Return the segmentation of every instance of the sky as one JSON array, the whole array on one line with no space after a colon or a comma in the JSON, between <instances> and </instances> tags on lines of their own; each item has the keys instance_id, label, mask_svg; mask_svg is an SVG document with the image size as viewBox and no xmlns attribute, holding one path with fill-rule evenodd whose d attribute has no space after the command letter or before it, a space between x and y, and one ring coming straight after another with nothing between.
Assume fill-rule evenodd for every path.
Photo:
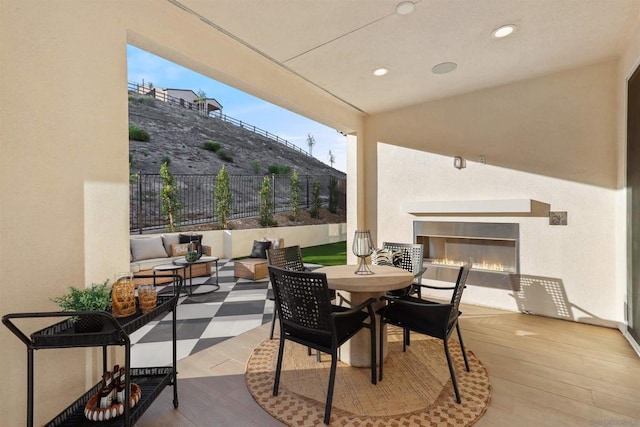
<instances>
[{"instance_id":1,"label":"sky","mask_svg":"<svg viewBox=\"0 0 640 427\"><path fill-rule=\"evenodd\" d=\"M207 97L216 99L223 107L223 114L263 129L284 139L308 152L309 146L307 141L308 135L312 135L316 142L312 150L312 156L329 165L330 163L329 150L335 157L334 167L346 173L346 138L334 129L272 104L217 81L128 44L127 49L128 81L132 83L152 83L155 87L189 89L195 92L204 91Z\"/></svg>"}]
</instances>

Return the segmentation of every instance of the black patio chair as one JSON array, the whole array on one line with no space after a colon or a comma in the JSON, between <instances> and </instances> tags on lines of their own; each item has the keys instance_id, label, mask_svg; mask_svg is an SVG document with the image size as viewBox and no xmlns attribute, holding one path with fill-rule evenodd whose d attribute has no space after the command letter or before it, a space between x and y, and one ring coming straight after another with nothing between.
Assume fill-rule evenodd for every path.
<instances>
[{"instance_id":1,"label":"black patio chair","mask_svg":"<svg viewBox=\"0 0 640 427\"><path fill-rule=\"evenodd\" d=\"M301 249L299 245L286 247L269 249L267 251L267 256L268 264L276 267L294 271L309 271L304 265L302 258ZM278 314L276 308L274 307L271 324L270 335L270 339L273 339L275 324ZM272 291L267 296L269 299L275 301L275 298Z\"/></svg>"},{"instance_id":2,"label":"black patio chair","mask_svg":"<svg viewBox=\"0 0 640 427\"><path fill-rule=\"evenodd\" d=\"M402 253L400 267L405 270L411 272L414 276L413 283L408 287L389 292L389 295L397 296L417 294L418 298L421 298L422 281L422 276L426 270L426 269L423 265L424 248L422 244L394 243L392 242L383 242L383 248Z\"/></svg>"},{"instance_id":3,"label":"black patio chair","mask_svg":"<svg viewBox=\"0 0 640 427\"><path fill-rule=\"evenodd\" d=\"M442 340L457 402L461 404L461 401L454 368L449 351L448 340L454 329L457 331L467 373L470 370L458 322L460 314L459 305L468 275L472 265L468 263L460 268L450 303L441 303L425 300L407 295L398 297L385 296L381 299L388 301L387 305L378 311L380 315L380 358L382 362L383 348L382 336L385 324L390 324L400 327L405 331L412 331L427 335ZM403 352L406 351L408 337L406 332L403 336ZM380 363L379 379L383 380L383 363Z\"/></svg>"},{"instance_id":4,"label":"black patio chair","mask_svg":"<svg viewBox=\"0 0 640 427\"><path fill-rule=\"evenodd\" d=\"M377 384L376 366L375 319L373 305L377 300L371 298L355 307L349 308L331 304L331 298L325 274L319 273L290 271L272 266L268 266L280 320L280 332L278 356L273 391L273 395L277 397L279 385L285 341L289 340L331 355L331 364L324 419L325 424L329 423L331 410L339 347L363 328L369 328L371 336L371 383Z\"/></svg>"}]
</instances>

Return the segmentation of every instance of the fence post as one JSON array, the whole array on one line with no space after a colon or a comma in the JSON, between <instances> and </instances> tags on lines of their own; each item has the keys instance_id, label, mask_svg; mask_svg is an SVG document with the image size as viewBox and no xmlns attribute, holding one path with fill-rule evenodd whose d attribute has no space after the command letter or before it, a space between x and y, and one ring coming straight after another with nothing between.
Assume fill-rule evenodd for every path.
<instances>
[{"instance_id":1,"label":"fence post","mask_svg":"<svg viewBox=\"0 0 640 427\"><path fill-rule=\"evenodd\" d=\"M142 173L140 170L138 173L138 218L139 230L139 234L142 234L143 225L142 204Z\"/></svg>"}]
</instances>

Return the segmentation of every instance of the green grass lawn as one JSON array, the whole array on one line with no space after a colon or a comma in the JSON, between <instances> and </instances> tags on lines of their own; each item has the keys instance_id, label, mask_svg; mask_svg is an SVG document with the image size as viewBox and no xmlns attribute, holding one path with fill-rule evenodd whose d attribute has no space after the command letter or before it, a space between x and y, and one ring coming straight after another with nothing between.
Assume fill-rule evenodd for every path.
<instances>
[{"instance_id":1,"label":"green grass lawn","mask_svg":"<svg viewBox=\"0 0 640 427\"><path fill-rule=\"evenodd\" d=\"M308 263L319 264L325 266L342 265L346 265L347 249L346 241L329 244L309 247L301 249L304 263Z\"/></svg>"}]
</instances>

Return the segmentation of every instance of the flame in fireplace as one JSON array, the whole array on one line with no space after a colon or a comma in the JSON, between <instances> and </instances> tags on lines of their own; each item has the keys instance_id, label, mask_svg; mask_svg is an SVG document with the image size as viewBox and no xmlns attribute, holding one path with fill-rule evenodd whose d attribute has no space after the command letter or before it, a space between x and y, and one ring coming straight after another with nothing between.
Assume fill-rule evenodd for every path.
<instances>
[{"instance_id":1,"label":"flame in fireplace","mask_svg":"<svg viewBox=\"0 0 640 427\"><path fill-rule=\"evenodd\" d=\"M515 273L515 269L510 267L505 266L500 263L489 263L485 261L480 262L473 262L471 266L475 269L491 271L500 272ZM446 258L441 259L435 259L431 260L431 264L450 266L462 266L465 262Z\"/></svg>"}]
</instances>

